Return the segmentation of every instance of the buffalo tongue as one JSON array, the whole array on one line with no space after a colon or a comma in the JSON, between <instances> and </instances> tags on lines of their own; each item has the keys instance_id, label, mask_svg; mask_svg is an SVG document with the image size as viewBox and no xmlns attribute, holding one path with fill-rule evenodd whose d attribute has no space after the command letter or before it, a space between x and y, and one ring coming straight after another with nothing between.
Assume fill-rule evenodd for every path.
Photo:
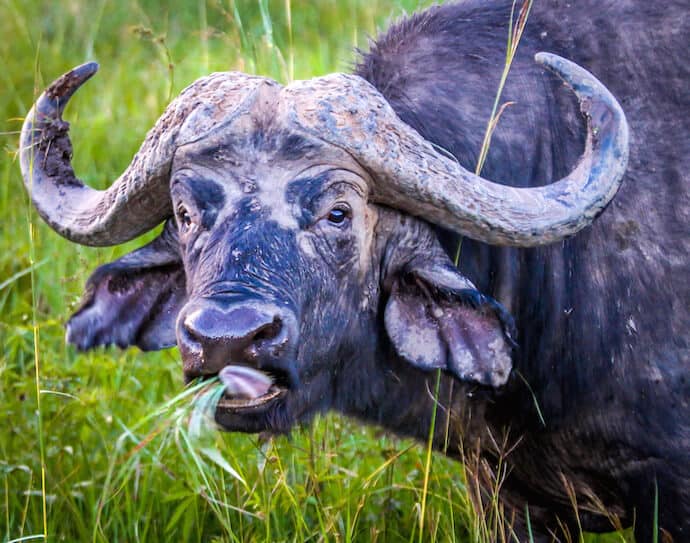
<instances>
[{"instance_id":1,"label":"buffalo tongue","mask_svg":"<svg viewBox=\"0 0 690 543\"><path fill-rule=\"evenodd\" d=\"M230 365L225 367L220 371L219 376L220 380L225 386L225 393L232 397L239 397L251 399L255 399L268 393L273 381L269 376L258 370L244 366Z\"/></svg>"}]
</instances>

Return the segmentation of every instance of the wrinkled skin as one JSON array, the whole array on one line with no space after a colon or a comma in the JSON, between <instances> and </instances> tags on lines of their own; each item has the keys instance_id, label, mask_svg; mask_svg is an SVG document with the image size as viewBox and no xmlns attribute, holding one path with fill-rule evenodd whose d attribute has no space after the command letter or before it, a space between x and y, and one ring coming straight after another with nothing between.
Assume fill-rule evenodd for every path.
<instances>
[{"instance_id":1,"label":"wrinkled skin","mask_svg":"<svg viewBox=\"0 0 690 543\"><path fill-rule=\"evenodd\" d=\"M481 295L455 268L439 244L435 231L427 223L369 203L367 175L346 153L317 144L295 148L296 139L270 126L256 126L244 141L204 141L178 150L171 175L171 194L177 218L168 222L162 235L149 246L99 270L90 280L92 293L68 325L68 337L84 349L97 344L140 345L144 350L179 344L187 379L216 374L230 363L253 365L274 375L287 392L265 406L218 411L218 421L229 430L283 432L316 411L333 408L365 417L388 393L371 386L372 382L384 387L406 363L395 355L396 350L422 369L447 368L446 349L457 351L457 371L465 379L481 382L508 378L512 320L496 302ZM245 321L253 333L262 312L281 321L275 337L234 342L227 337L242 335ZM417 352L407 336L414 333L428 334L429 352ZM386 336L381 337L383 293L390 298L386 307ZM426 302L428 326L420 322ZM153 301L143 304L149 312L142 316L142 298ZM247 352L255 343L259 353ZM316 338L320 341L303 341L299 338ZM127 317L135 320L125 327Z\"/></svg>"},{"instance_id":2,"label":"wrinkled skin","mask_svg":"<svg viewBox=\"0 0 690 543\"><path fill-rule=\"evenodd\" d=\"M175 155L169 188L176 215L152 244L96 271L90 280L83 306L69 322L68 338L82 348L108 344L154 349L179 344L186 378L216 374L227 364L247 364L272 374L281 388L271 400L254 406L225 403L216 418L227 430L284 432L317 411L333 409L382 425L398 434L427 438L436 368L443 369L439 401L436 446L443 449L447 416L451 456L476 449L491 468L507 448L511 473L501 491L507 512L517 515L516 538L526 540L521 518L528 505L535 540L567 539L565 531L612 529L611 515L634 527L637 541L652 541L655 487L659 494L659 526L677 542L690 538L690 408L688 252L689 236L687 108L687 61L681 60L679 39L685 8L677 1L658 11L633 1L615 2L536 5L503 99L517 101L502 117L483 174L519 185L536 185L567 172L581 151L582 122L571 95L533 64L530 57L538 50L552 50L590 67L621 100L632 126L631 164L620 195L592 228L569 240L541 249L505 249L464 240L458 272L441 244L453 255L457 240L420 220L368 201L367 173L344 151L285 133L266 111L241 121L230 140L219 135L180 148ZM474 165L500 73L510 2L470 3L435 10L394 27L362 61L356 71L381 91L403 120L469 167ZM517 335L512 333L512 318L494 300L502 302L516 320ZM580 510L574 512L568 489L574 490Z\"/></svg>"}]
</instances>

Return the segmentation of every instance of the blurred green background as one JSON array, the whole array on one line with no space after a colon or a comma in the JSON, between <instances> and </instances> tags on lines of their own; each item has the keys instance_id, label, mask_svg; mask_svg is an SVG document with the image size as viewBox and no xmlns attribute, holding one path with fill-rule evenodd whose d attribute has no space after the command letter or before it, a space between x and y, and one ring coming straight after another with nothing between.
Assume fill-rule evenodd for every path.
<instances>
[{"instance_id":1,"label":"blurred green background","mask_svg":"<svg viewBox=\"0 0 690 543\"><path fill-rule=\"evenodd\" d=\"M205 436L205 461L189 452L185 433L156 419L139 423L182 389L182 373L176 350L148 354L110 349L80 355L64 344L64 323L74 309L90 271L141 244L153 234L120 247L101 249L80 247L60 239L35 216L22 186L16 154L18 129L35 96L58 75L87 60L98 60L101 72L75 96L64 117L72 123L75 171L89 185L102 189L126 167L143 138L172 97L193 80L212 71L237 70L269 76L283 82L349 69L355 60L354 47L365 47L367 40L390 21L429 3L410 0L243 1L39 1L0 0L0 218L0 541L42 539L45 532L52 541L489 541L495 513L480 519L472 511L464 491L462 466L435 455L428 465L424 446L403 442L335 416L319 418L311 427L296 429L291 437L262 442L255 436L215 434ZM428 494L422 491L426 471L431 471Z\"/></svg>"}]
</instances>

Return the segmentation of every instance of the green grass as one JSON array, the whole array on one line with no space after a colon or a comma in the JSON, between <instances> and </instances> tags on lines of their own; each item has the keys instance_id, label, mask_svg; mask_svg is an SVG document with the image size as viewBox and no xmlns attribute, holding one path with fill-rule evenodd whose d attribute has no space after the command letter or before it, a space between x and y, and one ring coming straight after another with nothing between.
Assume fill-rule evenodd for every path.
<instances>
[{"instance_id":1,"label":"green grass","mask_svg":"<svg viewBox=\"0 0 690 543\"><path fill-rule=\"evenodd\" d=\"M36 217L23 190L16 157L18 129L37 92L61 73L86 60L99 60L102 70L77 96L65 115L73 125L75 171L89 184L102 188L122 171L171 96L198 77L212 71L236 69L286 80L345 70L353 63L352 45L361 45L391 18L418 7L412 0L329 0L304 8L302 2L270 1L174 2L162 7L156 1L60 1L0 0L0 186L0 489L0 542L47 535L54 541L481 541L482 529L467 500L461 466L438 455L428 456L424 446L396 439L336 416L320 417L310 428L297 428L291 437L264 441L255 436L193 432L186 426L190 415L175 401L182 390L181 366L176 349L158 353L110 350L78 354L64 344L64 321L74 309L90 270L142 244L142 239L117 248L95 249L76 246L59 238Z\"/></svg>"}]
</instances>

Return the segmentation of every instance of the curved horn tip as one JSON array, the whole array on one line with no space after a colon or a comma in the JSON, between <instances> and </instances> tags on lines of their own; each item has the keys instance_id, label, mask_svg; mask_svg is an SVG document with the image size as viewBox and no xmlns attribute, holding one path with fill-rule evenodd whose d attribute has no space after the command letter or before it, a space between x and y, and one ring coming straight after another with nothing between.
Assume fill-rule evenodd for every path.
<instances>
[{"instance_id":1,"label":"curved horn tip","mask_svg":"<svg viewBox=\"0 0 690 543\"><path fill-rule=\"evenodd\" d=\"M609 92L591 73L581 66L567 59L552 53L540 52L534 56L535 61L554 73L571 87L577 95L591 97L596 94L601 99L608 96Z\"/></svg>"},{"instance_id":2,"label":"curved horn tip","mask_svg":"<svg viewBox=\"0 0 690 543\"><path fill-rule=\"evenodd\" d=\"M581 66L561 56L552 53L540 52L534 56L535 61L556 74L567 83L576 91L591 88L596 79L586 70ZM582 88L584 84L585 89Z\"/></svg>"},{"instance_id":3,"label":"curved horn tip","mask_svg":"<svg viewBox=\"0 0 690 543\"><path fill-rule=\"evenodd\" d=\"M584 105L583 113L591 118L591 107L586 104L586 100L591 100L604 106L606 110L610 112L618 125L621 132L622 141L627 145L627 122L622 108L616 99L604 84L600 82L597 78L584 68L576 63L552 53L540 52L534 56L536 62L554 73L568 85L578 97L579 101Z\"/></svg>"},{"instance_id":4,"label":"curved horn tip","mask_svg":"<svg viewBox=\"0 0 690 543\"><path fill-rule=\"evenodd\" d=\"M98 71L99 65L95 62L88 62L74 68L61 76L49 85L37 103L40 110L44 107L55 108L61 112L73 94ZM48 103L40 103L45 100Z\"/></svg>"}]
</instances>

